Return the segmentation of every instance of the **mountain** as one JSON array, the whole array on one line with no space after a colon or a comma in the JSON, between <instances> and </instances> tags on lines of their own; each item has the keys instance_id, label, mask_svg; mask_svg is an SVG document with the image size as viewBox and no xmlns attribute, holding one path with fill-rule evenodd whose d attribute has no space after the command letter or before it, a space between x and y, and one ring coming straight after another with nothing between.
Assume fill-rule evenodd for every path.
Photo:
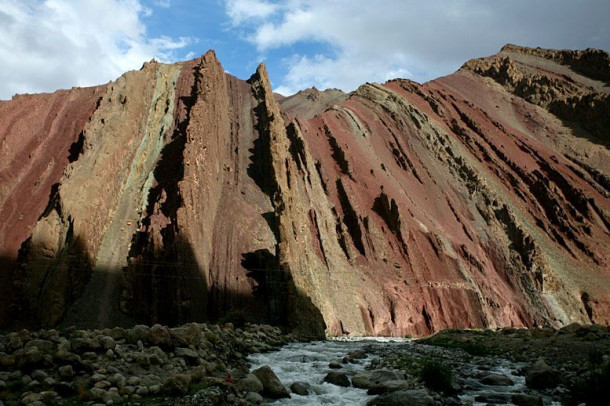
<instances>
[{"instance_id":1,"label":"mountain","mask_svg":"<svg viewBox=\"0 0 610 406\"><path fill-rule=\"evenodd\" d=\"M247 82L226 74L212 50L196 60L169 65L153 61L107 85L58 91L52 94L20 95L0 103L0 321L4 327L74 325L85 327L239 319L285 325L304 335L425 335L444 328L562 326L573 322L610 324L610 55L602 50L556 51L506 45L497 55L467 62L457 73L423 84L397 78L382 85L368 82L353 92L305 90L289 97L274 96L264 64Z\"/></svg>"}]
</instances>

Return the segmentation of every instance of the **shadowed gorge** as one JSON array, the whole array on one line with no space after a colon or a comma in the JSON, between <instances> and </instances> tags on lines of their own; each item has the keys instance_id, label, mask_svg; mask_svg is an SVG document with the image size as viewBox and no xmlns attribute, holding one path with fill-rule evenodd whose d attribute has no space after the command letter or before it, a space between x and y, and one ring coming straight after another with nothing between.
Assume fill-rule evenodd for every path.
<instances>
[{"instance_id":1,"label":"shadowed gorge","mask_svg":"<svg viewBox=\"0 0 610 406\"><path fill-rule=\"evenodd\" d=\"M353 92L306 90L285 98L275 98L264 64L246 82L226 73L212 50L194 60L169 65L152 61L104 86L17 97L0 103L0 319L3 327L74 325L90 328L141 323L176 325L192 321L237 319L285 326L302 335L426 335L445 328L564 326L574 322L610 324L610 184L608 54L600 50L554 51L506 45L497 55L467 62L457 73L422 84L403 79L364 84Z\"/></svg>"}]
</instances>

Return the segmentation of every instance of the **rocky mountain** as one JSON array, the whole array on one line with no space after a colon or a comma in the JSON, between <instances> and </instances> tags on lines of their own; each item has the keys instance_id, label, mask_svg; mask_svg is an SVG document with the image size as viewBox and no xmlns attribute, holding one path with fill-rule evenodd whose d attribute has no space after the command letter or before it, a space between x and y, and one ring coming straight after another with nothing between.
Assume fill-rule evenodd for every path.
<instances>
[{"instance_id":1,"label":"rocky mountain","mask_svg":"<svg viewBox=\"0 0 610 406\"><path fill-rule=\"evenodd\" d=\"M247 82L226 74L212 50L193 61L167 65L153 61L107 85L35 95L20 95L0 104L0 321L4 327L70 325L92 327L244 318L288 326L303 334L424 335L447 327L562 326L572 322L610 324L610 55L602 50L554 51L506 45L497 55L467 62L457 73L423 84L397 78L384 84L367 83L353 92L306 90L285 98L274 95L264 64Z\"/></svg>"}]
</instances>

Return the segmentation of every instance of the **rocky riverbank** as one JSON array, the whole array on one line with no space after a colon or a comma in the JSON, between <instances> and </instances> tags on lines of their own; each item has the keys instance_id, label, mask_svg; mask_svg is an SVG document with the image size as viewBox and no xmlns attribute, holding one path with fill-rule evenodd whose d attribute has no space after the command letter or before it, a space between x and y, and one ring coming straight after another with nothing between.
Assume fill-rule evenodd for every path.
<instances>
[{"instance_id":1,"label":"rocky riverbank","mask_svg":"<svg viewBox=\"0 0 610 406\"><path fill-rule=\"evenodd\" d=\"M279 329L265 325L247 325L239 329L228 323L223 326L192 323L174 328L157 325L150 327L141 325L128 329L118 328L99 330L42 330L35 332L24 330L0 336L0 405L93 404L161 404L184 405L250 404L255 403L245 399L249 391L247 376L249 371L246 356L253 353L264 352L293 340L291 336L283 334ZM259 395L254 401L262 400Z\"/></svg>"},{"instance_id":2,"label":"rocky riverbank","mask_svg":"<svg viewBox=\"0 0 610 406\"><path fill-rule=\"evenodd\" d=\"M496 330L445 330L425 339L419 340L412 346L377 348L376 353L381 357L371 363L371 369L398 372L400 381L378 382L372 388L379 393L386 393L369 404L402 404L414 396L420 399L438 404L455 404L476 402L490 404L544 405L553 404L606 404L610 396L610 328L597 325L582 326L574 324L558 330L547 328L529 330L508 328Z\"/></svg>"}]
</instances>

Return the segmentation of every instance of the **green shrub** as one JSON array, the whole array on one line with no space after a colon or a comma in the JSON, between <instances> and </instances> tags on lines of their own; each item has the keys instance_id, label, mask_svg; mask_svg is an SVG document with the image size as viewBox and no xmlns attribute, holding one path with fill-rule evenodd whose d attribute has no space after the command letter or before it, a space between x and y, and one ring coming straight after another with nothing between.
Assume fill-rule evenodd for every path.
<instances>
[{"instance_id":1,"label":"green shrub","mask_svg":"<svg viewBox=\"0 0 610 406\"><path fill-rule=\"evenodd\" d=\"M419 377L429 389L446 394L450 394L455 392L454 385L453 386L454 374L452 368L449 366L436 360L431 359L422 361Z\"/></svg>"},{"instance_id":2,"label":"green shrub","mask_svg":"<svg viewBox=\"0 0 610 406\"><path fill-rule=\"evenodd\" d=\"M586 373L574 383L570 389L570 404L578 404L585 403L589 406L600 405L607 405L610 398L610 363L607 362L602 365Z\"/></svg>"}]
</instances>

